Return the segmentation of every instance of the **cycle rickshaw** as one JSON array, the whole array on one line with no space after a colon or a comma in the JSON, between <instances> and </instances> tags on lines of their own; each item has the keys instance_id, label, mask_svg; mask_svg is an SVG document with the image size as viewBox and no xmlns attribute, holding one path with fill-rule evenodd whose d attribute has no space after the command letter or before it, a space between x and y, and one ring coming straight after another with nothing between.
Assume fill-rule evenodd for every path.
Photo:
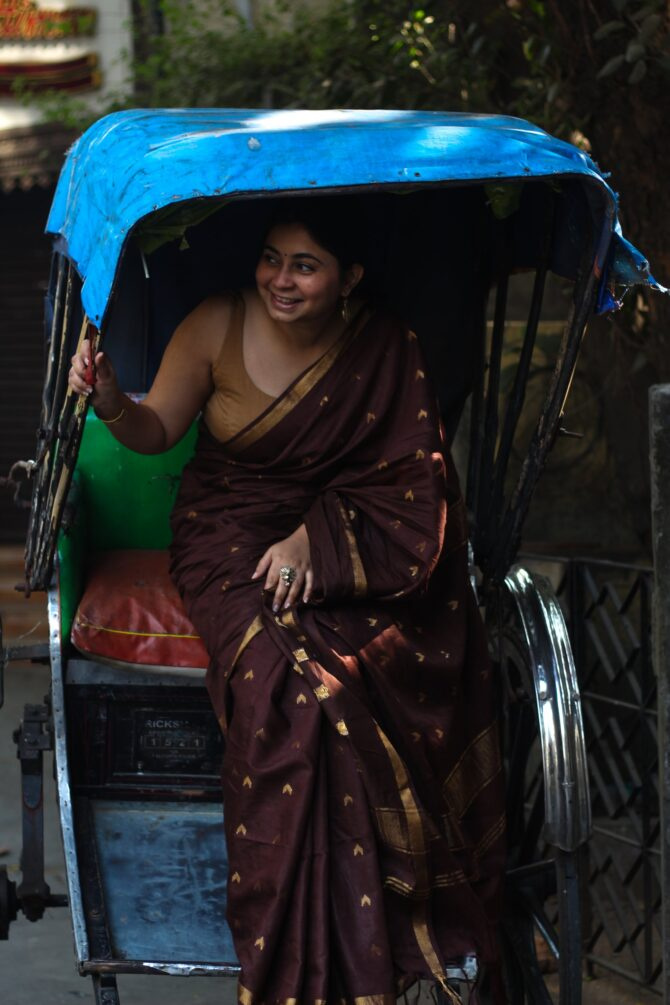
<instances>
[{"instance_id":1,"label":"cycle rickshaw","mask_svg":"<svg viewBox=\"0 0 670 1005\"><path fill-rule=\"evenodd\" d=\"M369 271L383 296L419 336L437 390L448 435L467 442L467 501L472 523L472 578L489 626L491 649L499 675L508 789L509 862L502 933L509 1000L518 1003L552 1001L538 958L538 945L555 957L561 1005L580 1002L579 851L590 829L589 795L578 687L565 624L548 582L513 563L535 483L563 424L578 351L589 314L616 306L616 285L654 284L644 259L619 233L615 195L588 156L519 119L434 113L193 110L124 112L99 120L72 147L61 176L47 228L56 240L46 306L46 371L36 456L29 464L33 508L26 553L26 591L49 591L51 703L28 707L18 736L24 788L23 882L18 886L0 871L0 938L19 909L36 921L47 905L69 903L79 972L93 977L97 1002L119 1002L116 974L236 974L238 965L224 918L226 863L217 763L222 742L201 681L208 658L170 593L162 557L169 540L168 517L183 465L193 447L193 432L167 454L141 458L122 447L67 389L68 363L80 340L90 335L115 358L123 388L140 395L148 389L167 341L178 321L225 278L230 287L242 285L268 201L285 194L312 199L336 193L356 200L376 241ZM156 573L152 596L157 607L140 626L121 620L100 630L97 649L70 641L94 559L108 598L124 592L115 578L114 557L132 555ZM553 366L538 413L529 417L523 398L538 342L544 290L552 274L572 290L563 335L553 344ZM53 896L44 880L41 831L42 751L53 746L68 882L67 898ZM508 325L507 297L519 274L526 277L527 316L521 328ZM477 960L454 960L453 981L475 979Z\"/></svg>"}]
</instances>

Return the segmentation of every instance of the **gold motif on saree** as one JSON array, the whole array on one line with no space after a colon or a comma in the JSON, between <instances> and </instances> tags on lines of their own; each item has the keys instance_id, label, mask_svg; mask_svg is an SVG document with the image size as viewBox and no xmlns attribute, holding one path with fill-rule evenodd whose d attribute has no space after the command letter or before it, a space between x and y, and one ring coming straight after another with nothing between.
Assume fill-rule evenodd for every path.
<instances>
[{"instance_id":1,"label":"gold motif on saree","mask_svg":"<svg viewBox=\"0 0 670 1005\"><path fill-rule=\"evenodd\" d=\"M336 723L336 728L340 735L344 736L348 736L349 732L345 722L343 719L339 719Z\"/></svg>"},{"instance_id":2,"label":"gold motif on saree","mask_svg":"<svg viewBox=\"0 0 670 1005\"><path fill-rule=\"evenodd\" d=\"M412 502L414 501L414 494L412 489L410 489L405 492L404 497L405 500Z\"/></svg>"},{"instance_id":3,"label":"gold motif on saree","mask_svg":"<svg viewBox=\"0 0 670 1005\"><path fill-rule=\"evenodd\" d=\"M368 412L366 418L367 425L374 421L376 420L376 414L373 412Z\"/></svg>"},{"instance_id":4,"label":"gold motif on saree","mask_svg":"<svg viewBox=\"0 0 670 1005\"><path fill-rule=\"evenodd\" d=\"M419 570L419 566L415 565L410 565L409 568L412 578L416 578L418 574Z\"/></svg>"},{"instance_id":5,"label":"gold motif on saree","mask_svg":"<svg viewBox=\"0 0 670 1005\"><path fill-rule=\"evenodd\" d=\"M259 949L261 951L263 951L265 947L265 940L263 936L261 936L255 941L254 946L255 947Z\"/></svg>"},{"instance_id":6,"label":"gold motif on saree","mask_svg":"<svg viewBox=\"0 0 670 1005\"><path fill-rule=\"evenodd\" d=\"M415 380L417 380L425 378L425 374L423 370L419 369L417 369L415 373Z\"/></svg>"},{"instance_id":7,"label":"gold motif on saree","mask_svg":"<svg viewBox=\"0 0 670 1005\"><path fill-rule=\"evenodd\" d=\"M354 581L354 596L357 597L364 595L367 590L367 581L362 561L358 549L357 541L348 516L340 499L338 497L337 502L338 510L344 526L351 564Z\"/></svg>"},{"instance_id":8,"label":"gold motif on saree","mask_svg":"<svg viewBox=\"0 0 670 1005\"><path fill-rule=\"evenodd\" d=\"M415 457L417 460L421 460L425 458L425 453L423 449L419 448L416 452Z\"/></svg>"},{"instance_id":9,"label":"gold motif on saree","mask_svg":"<svg viewBox=\"0 0 670 1005\"><path fill-rule=\"evenodd\" d=\"M417 421L420 421L427 418L428 416L428 412L424 409L420 409L417 415Z\"/></svg>"},{"instance_id":10,"label":"gold motif on saree","mask_svg":"<svg viewBox=\"0 0 670 1005\"><path fill-rule=\"evenodd\" d=\"M420 652L415 652L415 656L416 656L418 662L420 663L424 662L425 658L424 654Z\"/></svg>"},{"instance_id":11,"label":"gold motif on saree","mask_svg":"<svg viewBox=\"0 0 670 1005\"><path fill-rule=\"evenodd\" d=\"M287 783L283 786L282 791L282 795L287 795L292 796L293 794L293 787L288 783Z\"/></svg>"},{"instance_id":12,"label":"gold motif on saree","mask_svg":"<svg viewBox=\"0 0 670 1005\"><path fill-rule=\"evenodd\" d=\"M258 614L248 626L231 664L230 670L234 669L241 655L255 636L260 633L263 629L261 618Z\"/></svg>"},{"instance_id":13,"label":"gold motif on saree","mask_svg":"<svg viewBox=\"0 0 670 1005\"><path fill-rule=\"evenodd\" d=\"M506 828L506 819L505 814L502 814L499 819L495 822L476 847L474 854L478 861L488 850L503 834Z\"/></svg>"},{"instance_id":14,"label":"gold motif on saree","mask_svg":"<svg viewBox=\"0 0 670 1005\"><path fill-rule=\"evenodd\" d=\"M388 460L384 459L383 459L378 463L377 468L380 471L388 468L389 464Z\"/></svg>"},{"instance_id":15,"label":"gold motif on saree","mask_svg":"<svg viewBox=\"0 0 670 1005\"><path fill-rule=\"evenodd\" d=\"M498 728L497 723L493 723L478 734L467 747L454 767L443 783L442 792L445 800L451 811L451 815L458 819L462 819L471 804L480 792L498 775L502 768Z\"/></svg>"},{"instance_id":16,"label":"gold motif on saree","mask_svg":"<svg viewBox=\"0 0 670 1005\"><path fill-rule=\"evenodd\" d=\"M245 673L243 679L246 681L252 681L254 678L254 673L253 669L251 669Z\"/></svg>"},{"instance_id":17,"label":"gold motif on saree","mask_svg":"<svg viewBox=\"0 0 670 1005\"><path fill-rule=\"evenodd\" d=\"M252 992L241 984L238 984L238 999L239 1005L253 1005L254 997Z\"/></svg>"},{"instance_id":18,"label":"gold motif on saree","mask_svg":"<svg viewBox=\"0 0 670 1005\"><path fill-rule=\"evenodd\" d=\"M448 888L457 885L461 885L467 881L465 874L462 869L455 869L448 873L436 875L433 882L433 886L440 888Z\"/></svg>"},{"instance_id":19,"label":"gold motif on saree","mask_svg":"<svg viewBox=\"0 0 670 1005\"><path fill-rule=\"evenodd\" d=\"M251 789L253 786L252 780L248 774L244 779L243 782L243 787Z\"/></svg>"},{"instance_id":20,"label":"gold motif on saree","mask_svg":"<svg viewBox=\"0 0 670 1005\"><path fill-rule=\"evenodd\" d=\"M344 798L343 799L343 804L345 807L354 803L353 797L349 794L345 794Z\"/></svg>"},{"instance_id":21,"label":"gold motif on saree","mask_svg":"<svg viewBox=\"0 0 670 1005\"><path fill-rule=\"evenodd\" d=\"M360 843L356 843L353 849L353 853L354 857L364 856L364 849Z\"/></svg>"},{"instance_id":22,"label":"gold motif on saree","mask_svg":"<svg viewBox=\"0 0 670 1005\"><path fill-rule=\"evenodd\" d=\"M371 901L370 897L366 894L362 896L361 901L361 907L371 907Z\"/></svg>"},{"instance_id":23,"label":"gold motif on saree","mask_svg":"<svg viewBox=\"0 0 670 1005\"><path fill-rule=\"evenodd\" d=\"M239 824L235 832L236 836L244 836L247 834L247 830L244 824L242 823L240 824Z\"/></svg>"},{"instance_id":24,"label":"gold motif on saree","mask_svg":"<svg viewBox=\"0 0 670 1005\"><path fill-rule=\"evenodd\" d=\"M299 648L294 650L293 654L295 659L299 662L303 662L308 660L309 658L304 648Z\"/></svg>"},{"instance_id":25,"label":"gold motif on saree","mask_svg":"<svg viewBox=\"0 0 670 1005\"><path fill-rule=\"evenodd\" d=\"M239 872L238 873L237 871L232 874L231 878L231 882L239 884L241 882L241 878Z\"/></svg>"},{"instance_id":26,"label":"gold motif on saree","mask_svg":"<svg viewBox=\"0 0 670 1005\"><path fill-rule=\"evenodd\" d=\"M400 813L394 810L398 831L403 838L406 831L407 848L413 865L417 891L428 890L427 848L422 816L416 802L409 782L409 778L405 764L380 726L376 724L377 732L390 761L405 816L404 826L400 824ZM435 979L447 986L440 961L429 931L426 901L423 899L415 904L412 914L412 924L416 940L422 954ZM392 819L389 814L387 823Z\"/></svg>"},{"instance_id":27,"label":"gold motif on saree","mask_svg":"<svg viewBox=\"0 0 670 1005\"><path fill-rule=\"evenodd\" d=\"M305 695L306 694L301 693L297 696L296 700L296 704L305 704L307 703L307 699Z\"/></svg>"},{"instance_id":28,"label":"gold motif on saree","mask_svg":"<svg viewBox=\"0 0 670 1005\"><path fill-rule=\"evenodd\" d=\"M318 701L320 702L330 697L330 693L327 686L322 684L314 689L314 693Z\"/></svg>"}]
</instances>

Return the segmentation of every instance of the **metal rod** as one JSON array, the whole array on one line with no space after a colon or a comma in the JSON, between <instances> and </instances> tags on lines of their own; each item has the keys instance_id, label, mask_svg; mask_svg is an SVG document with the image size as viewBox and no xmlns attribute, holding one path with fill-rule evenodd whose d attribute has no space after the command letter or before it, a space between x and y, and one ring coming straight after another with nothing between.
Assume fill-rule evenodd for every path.
<instances>
[{"instance_id":1,"label":"metal rod","mask_svg":"<svg viewBox=\"0 0 670 1005\"><path fill-rule=\"evenodd\" d=\"M476 507L476 520L475 553L478 560L480 550L484 555L488 551L491 538L497 529L492 526L494 514L491 490L495 467L495 460L498 438L500 380L504 339L509 273L504 257L503 232L498 228L496 262L497 280L494 316L488 365L488 376L485 398L485 412L480 466L481 470Z\"/></svg>"},{"instance_id":2,"label":"metal rod","mask_svg":"<svg viewBox=\"0 0 670 1005\"><path fill-rule=\"evenodd\" d=\"M607 205L601 233L591 249L586 253L575 289L572 310L557 357L553 377L539 422L505 516L502 520L487 572L497 579L504 576L518 547L522 527L534 489L554 439L576 366L577 357L587 321L596 298L599 273L597 266L598 250L603 242L603 235L611 234L613 206Z\"/></svg>"},{"instance_id":3,"label":"metal rod","mask_svg":"<svg viewBox=\"0 0 670 1005\"><path fill-rule=\"evenodd\" d=\"M503 498L505 479L514 437L523 408L542 307L546 277L548 270L554 233L554 198L550 192L547 212L543 230L544 237L539 263L535 275L528 318L521 351L514 378L512 389L509 396L496 458L496 467L492 498L492 512L495 516L501 511Z\"/></svg>"}]
</instances>

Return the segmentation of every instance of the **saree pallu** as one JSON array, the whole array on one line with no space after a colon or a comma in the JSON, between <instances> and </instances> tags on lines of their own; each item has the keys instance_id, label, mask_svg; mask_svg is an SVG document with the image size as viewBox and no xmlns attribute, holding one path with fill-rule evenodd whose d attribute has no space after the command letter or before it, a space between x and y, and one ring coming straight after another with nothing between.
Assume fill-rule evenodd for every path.
<instances>
[{"instance_id":1,"label":"saree pallu","mask_svg":"<svg viewBox=\"0 0 670 1005\"><path fill-rule=\"evenodd\" d=\"M202 428L195 456L186 468L173 517L172 574L210 654L207 687L226 741L222 774L229 860L228 918L241 966L239 1000L245 1005L263 1003L384 1005L416 978L432 978L444 987L446 962L474 951L484 962L496 960L495 932L504 859L504 810L495 695L483 628L468 579L466 520L455 473L441 439L439 417L415 336L390 318L367 312L257 419L223 445ZM305 522L315 582L311 601L273 614L272 597L251 577L263 552Z\"/></svg>"}]
</instances>

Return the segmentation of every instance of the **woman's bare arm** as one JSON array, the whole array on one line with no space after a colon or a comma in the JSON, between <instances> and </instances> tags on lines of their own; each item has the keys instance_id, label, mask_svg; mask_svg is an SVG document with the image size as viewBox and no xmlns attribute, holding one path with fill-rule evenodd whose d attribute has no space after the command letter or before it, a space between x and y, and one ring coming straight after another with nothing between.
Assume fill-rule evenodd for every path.
<instances>
[{"instance_id":1,"label":"woman's bare arm","mask_svg":"<svg viewBox=\"0 0 670 1005\"><path fill-rule=\"evenodd\" d=\"M142 403L135 403L121 391L112 363L105 353L98 353L95 360L97 375L93 390L84 380L90 349L88 342L84 342L80 353L73 357L69 381L72 388L78 393L89 394L97 415L108 423L108 428L121 443L139 453L153 454L169 449L183 436L212 392L212 367L220 350L230 319L232 302L226 297L212 297L200 304L177 328L166 349L153 385Z\"/></svg>"}]
</instances>

